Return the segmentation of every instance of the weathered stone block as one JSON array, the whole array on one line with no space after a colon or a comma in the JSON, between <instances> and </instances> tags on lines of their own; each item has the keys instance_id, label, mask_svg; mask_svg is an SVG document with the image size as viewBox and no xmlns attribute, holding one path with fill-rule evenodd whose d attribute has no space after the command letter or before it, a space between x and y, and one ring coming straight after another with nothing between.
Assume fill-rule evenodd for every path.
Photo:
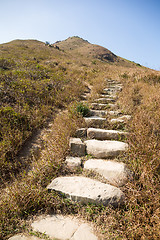
<instances>
[{"instance_id":1,"label":"weathered stone block","mask_svg":"<svg viewBox=\"0 0 160 240\"><path fill-rule=\"evenodd\" d=\"M104 140L118 140L127 136L129 134L126 132L114 130L109 130L94 128L88 128L87 131L87 137L91 139Z\"/></svg>"},{"instance_id":2,"label":"weathered stone block","mask_svg":"<svg viewBox=\"0 0 160 240\"><path fill-rule=\"evenodd\" d=\"M59 177L55 179L49 184L47 188L50 190L54 190L63 193L65 196L74 201L81 202L82 204L93 203L98 204L102 204L105 206L111 205L116 206L124 202L124 195L122 191L119 188L106 184L100 182L89 178L77 176L73 176L75 177Z\"/></svg>"},{"instance_id":3,"label":"weathered stone block","mask_svg":"<svg viewBox=\"0 0 160 240\"><path fill-rule=\"evenodd\" d=\"M118 156L119 154L124 152L127 151L128 147L128 144L123 142L117 141L111 141L107 140L103 141L97 140L87 140L86 142L85 140L87 154L90 154L96 158L113 158Z\"/></svg>"},{"instance_id":4,"label":"weathered stone block","mask_svg":"<svg viewBox=\"0 0 160 240\"><path fill-rule=\"evenodd\" d=\"M68 156L67 158L66 156L66 161L65 161L68 167L73 168L77 168L81 167L82 161L80 157L74 157Z\"/></svg>"},{"instance_id":5,"label":"weathered stone block","mask_svg":"<svg viewBox=\"0 0 160 240\"><path fill-rule=\"evenodd\" d=\"M94 171L100 174L110 182L110 184L112 184L119 187L119 186L123 186L131 177L132 174L131 173L124 163L120 162L112 161L108 161L100 159L90 159L84 163L84 168L90 170Z\"/></svg>"},{"instance_id":6,"label":"weathered stone block","mask_svg":"<svg viewBox=\"0 0 160 240\"><path fill-rule=\"evenodd\" d=\"M69 142L70 146L70 150L72 155L75 156L84 156L86 152L86 147L84 143L82 142L80 138L70 138L70 144Z\"/></svg>"}]
</instances>

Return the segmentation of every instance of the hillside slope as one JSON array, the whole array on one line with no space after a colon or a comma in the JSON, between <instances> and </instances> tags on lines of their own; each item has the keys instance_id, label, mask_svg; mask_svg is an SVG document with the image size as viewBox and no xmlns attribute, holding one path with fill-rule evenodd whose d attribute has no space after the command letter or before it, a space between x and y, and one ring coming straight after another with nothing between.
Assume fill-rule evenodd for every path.
<instances>
[{"instance_id":1,"label":"hillside slope","mask_svg":"<svg viewBox=\"0 0 160 240\"><path fill-rule=\"evenodd\" d=\"M39 214L51 214L56 213L74 215L95 223L97 230L102 235L102 239L136 239L159 239L159 173L160 143L159 139L160 133L160 73L116 56L108 50L100 46L91 44L78 37L73 37L50 46L36 40L17 40L0 45L0 186L1 190L0 203L0 239L6 240L13 235L21 232L28 231L33 234L31 229L27 230L29 220ZM117 159L125 163L134 172L132 180L122 188L126 197L125 206L117 209L91 204L81 205L73 203L54 192L48 192L46 188L53 178L75 174L87 176L93 178L102 178L96 174L82 172L82 165L80 170L71 170L63 163L69 153L69 138L75 136L76 129L87 127L80 113L89 112L89 107L95 106L95 101L103 101L104 93L108 96L108 92L116 98L117 103L112 99L104 100L110 103L105 104L105 128L112 127L108 122L114 113L131 115L131 120L126 126L120 123L121 130L128 130L129 134L125 140L130 146L128 152ZM24 151L24 147L27 141L31 141L38 129L46 130L43 145L38 151L32 152L30 157L20 158L19 153ZM106 86L106 82L116 82L118 89L122 91L117 95L114 91L115 86ZM86 106L81 101L87 98ZM87 160L91 155L89 154L83 157ZM45 127L50 123L50 128ZM113 129L118 129L113 124Z\"/></svg>"},{"instance_id":2,"label":"hillside slope","mask_svg":"<svg viewBox=\"0 0 160 240\"><path fill-rule=\"evenodd\" d=\"M124 66L131 67L135 67L135 65L134 63L121 58L122 57L117 56L109 50L101 46L89 43L88 41L76 36L74 37L70 37L67 39L63 41L59 41L53 44L53 46L57 46L61 49L65 51L67 51L74 55L78 54L85 57L89 58L93 58L98 59L105 62L117 64Z\"/></svg>"}]
</instances>

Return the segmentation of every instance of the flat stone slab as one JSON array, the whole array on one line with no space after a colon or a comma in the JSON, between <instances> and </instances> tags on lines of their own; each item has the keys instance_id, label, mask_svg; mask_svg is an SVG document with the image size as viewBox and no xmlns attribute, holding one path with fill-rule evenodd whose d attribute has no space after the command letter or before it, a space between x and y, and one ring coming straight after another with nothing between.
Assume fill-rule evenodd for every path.
<instances>
[{"instance_id":1,"label":"flat stone slab","mask_svg":"<svg viewBox=\"0 0 160 240\"><path fill-rule=\"evenodd\" d=\"M97 110L106 110L108 108L108 104L98 103L92 103L91 105L92 109Z\"/></svg>"},{"instance_id":2,"label":"flat stone slab","mask_svg":"<svg viewBox=\"0 0 160 240\"><path fill-rule=\"evenodd\" d=\"M98 238L93 234L93 230L91 226L87 223L85 223L75 218L67 216L57 215L52 215L50 216L42 217L38 220L33 222L31 226L32 226L33 230L38 232L47 234L50 238L54 238L64 240L98 240Z\"/></svg>"},{"instance_id":3,"label":"flat stone slab","mask_svg":"<svg viewBox=\"0 0 160 240\"><path fill-rule=\"evenodd\" d=\"M108 111L108 114L111 116L117 116L121 114L121 111L117 110L118 111Z\"/></svg>"},{"instance_id":4,"label":"flat stone slab","mask_svg":"<svg viewBox=\"0 0 160 240\"><path fill-rule=\"evenodd\" d=\"M107 111L105 110L90 110L90 116L94 116L103 117L106 115L107 115Z\"/></svg>"},{"instance_id":5,"label":"flat stone slab","mask_svg":"<svg viewBox=\"0 0 160 240\"><path fill-rule=\"evenodd\" d=\"M117 141L111 141L107 140L103 141L97 140L93 139L95 140L89 140L85 141L87 154L90 154L96 158L112 158L116 157L120 154L128 150L128 144L123 142Z\"/></svg>"},{"instance_id":6,"label":"flat stone slab","mask_svg":"<svg viewBox=\"0 0 160 240\"><path fill-rule=\"evenodd\" d=\"M115 102L115 99L109 98L99 98L94 100L96 101L96 102L104 104L113 103Z\"/></svg>"},{"instance_id":7,"label":"flat stone slab","mask_svg":"<svg viewBox=\"0 0 160 240\"><path fill-rule=\"evenodd\" d=\"M87 137L91 139L106 140L118 140L127 136L129 134L126 132L114 130L108 130L96 128L88 128L87 131Z\"/></svg>"},{"instance_id":8,"label":"flat stone slab","mask_svg":"<svg viewBox=\"0 0 160 240\"><path fill-rule=\"evenodd\" d=\"M107 92L108 91L121 91L122 90L122 86L118 85L112 85L108 86L108 88L106 88L103 90Z\"/></svg>"},{"instance_id":9,"label":"flat stone slab","mask_svg":"<svg viewBox=\"0 0 160 240\"><path fill-rule=\"evenodd\" d=\"M123 115L123 116L113 119L110 120L111 123L124 123L130 120L131 118L131 116L129 115Z\"/></svg>"},{"instance_id":10,"label":"flat stone slab","mask_svg":"<svg viewBox=\"0 0 160 240\"><path fill-rule=\"evenodd\" d=\"M102 127L100 126L107 122L106 118L104 118L96 116L92 116L90 117L85 117L84 119L88 127Z\"/></svg>"},{"instance_id":11,"label":"flat stone slab","mask_svg":"<svg viewBox=\"0 0 160 240\"><path fill-rule=\"evenodd\" d=\"M65 161L68 167L73 168L77 168L81 167L82 161L80 157L75 157L70 156L66 157L66 160Z\"/></svg>"},{"instance_id":12,"label":"flat stone slab","mask_svg":"<svg viewBox=\"0 0 160 240\"><path fill-rule=\"evenodd\" d=\"M71 154L74 156L79 156L77 157L84 156L86 152L86 148L84 143L82 142L80 138L70 138L70 141L69 142Z\"/></svg>"},{"instance_id":13,"label":"flat stone slab","mask_svg":"<svg viewBox=\"0 0 160 240\"><path fill-rule=\"evenodd\" d=\"M38 238L34 236L31 236L27 235L29 236L22 234L18 234L8 239L9 240L39 240L43 238Z\"/></svg>"},{"instance_id":14,"label":"flat stone slab","mask_svg":"<svg viewBox=\"0 0 160 240\"><path fill-rule=\"evenodd\" d=\"M116 101L117 96L115 95L117 94L112 94L112 95L108 93L102 93L100 96L100 98L104 98L113 99Z\"/></svg>"},{"instance_id":15,"label":"flat stone slab","mask_svg":"<svg viewBox=\"0 0 160 240\"><path fill-rule=\"evenodd\" d=\"M107 88L103 89L103 92L106 93L110 93L111 91L111 89L110 88Z\"/></svg>"},{"instance_id":16,"label":"flat stone slab","mask_svg":"<svg viewBox=\"0 0 160 240\"><path fill-rule=\"evenodd\" d=\"M112 103L108 103L108 107L112 109L117 109L119 107L117 105Z\"/></svg>"},{"instance_id":17,"label":"flat stone slab","mask_svg":"<svg viewBox=\"0 0 160 240\"><path fill-rule=\"evenodd\" d=\"M121 162L112 161L108 161L100 159L89 159L91 160L87 160L84 164L84 169L86 169L94 171L100 174L112 184L118 187L122 186L130 179L131 173L127 168L125 164Z\"/></svg>"},{"instance_id":18,"label":"flat stone slab","mask_svg":"<svg viewBox=\"0 0 160 240\"><path fill-rule=\"evenodd\" d=\"M110 205L117 206L122 203L124 199L124 195L122 191L118 188L110 185L111 184L106 184L99 182L99 181L84 177L79 176L76 176L72 177L59 177L55 179L48 185L47 189L52 190L54 190L64 194L66 197L74 201L81 202L82 204L93 203L98 204L102 204L106 206Z\"/></svg>"}]
</instances>

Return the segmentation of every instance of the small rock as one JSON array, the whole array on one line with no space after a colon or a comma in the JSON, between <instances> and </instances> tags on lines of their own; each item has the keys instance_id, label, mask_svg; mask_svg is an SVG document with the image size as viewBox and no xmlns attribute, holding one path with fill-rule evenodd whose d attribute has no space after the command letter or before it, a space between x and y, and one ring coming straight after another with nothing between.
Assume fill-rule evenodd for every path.
<instances>
[{"instance_id":1,"label":"small rock","mask_svg":"<svg viewBox=\"0 0 160 240\"><path fill-rule=\"evenodd\" d=\"M81 157L79 156L84 156L86 152L86 147L84 143L82 142L80 138L70 138L70 144L69 142L70 146L70 150L73 156L77 156Z\"/></svg>"},{"instance_id":2,"label":"small rock","mask_svg":"<svg viewBox=\"0 0 160 240\"><path fill-rule=\"evenodd\" d=\"M85 142L87 149L87 154L90 154L96 158L110 158L117 157L119 154L124 152L127 151L128 147L128 144L123 142L117 141L111 141L107 140L103 141L97 140L87 140Z\"/></svg>"},{"instance_id":3,"label":"small rock","mask_svg":"<svg viewBox=\"0 0 160 240\"><path fill-rule=\"evenodd\" d=\"M76 168L81 167L82 161L80 157L73 157L70 156L66 157L66 162L68 167L72 168Z\"/></svg>"}]
</instances>

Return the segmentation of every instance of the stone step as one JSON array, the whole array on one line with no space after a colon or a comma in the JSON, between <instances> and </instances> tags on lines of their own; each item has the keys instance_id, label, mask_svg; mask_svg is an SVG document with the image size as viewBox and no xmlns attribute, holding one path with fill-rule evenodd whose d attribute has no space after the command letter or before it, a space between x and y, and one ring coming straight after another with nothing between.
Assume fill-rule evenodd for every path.
<instances>
[{"instance_id":1,"label":"stone step","mask_svg":"<svg viewBox=\"0 0 160 240\"><path fill-rule=\"evenodd\" d=\"M84 143L82 142L80 138L70 138L69 144L70 148L71 155L79 157L84 156L85 156L86 152L86 147Z\"/></svg>"},{"instance_id":2,"label":"stone step","mask_svg":"<svg viewBox=\"0 0 160 240\"><path fill-rule=\"evenodd\" d=\"M129 134L126 132L114 130L108 130L96 128L88 128L87 131L87 137L91 139L106 140L119 140L127 136Z\"/></svg>"},{"instance_id":3,"label":"stone step","mask_svg":"<svg viewBox=\"0 0 160 240\"><path fill-rule=\"evenodd\" d=\"M111 90L121 91L122 90L122 86L118 85L111 85L107 88Z\"/></svg>"},{"instance_id":4,"label":"stone step","mask_svg":"<svg viewBox=\"0 0 160 240\"><path fill-rule=\"evenodd\" d=\"M117 110L113 111L108 111L107 113L111 116L117 116L121 114L122 114L120 110Z\"/></svg>"},{"instance_id":5,"label":"stone step","mask_svg":"<svg viewBox=\"0 0 160 240\"><path fill-rule=\"evenodd\" d=\"M94 100L96 101L94 102L102 103L103 104L114 103L115 101L115 99L111 98L99 98Z\"/></svg>"},{"instance_id":6,"label":"stone step","mask_svg":"<svg viewBox=\"0 0 160 240\"><path fill-rule=\"evenodd\" d=\"M43 234L47 234L51 239L55 239L68 240L68 239L73 240L98 240L98 238L93 234L93 230L91 226L87 223L76 218L70 216L54 215L47 215L46 217L42 216L38 218L39 219L35 221L31 224L33 231L39 232Z\"/></svg>"},{"instance_id":7,"label":"stone step","mask_svg":"<svg viewBox=\"0 0 160 240\"><path fill-rule=\"evenodd\" d=\"M102 93L104 94L100 94L100 98L106 98L107 97L109 99L115 99L115 101L117 97L116 94L107 94L109 95Z\"/></svg>"},{"instance_id":8,"label":"stone step","mask_svg":"<svg viewBox=\"0 0 160 240\"><path fill-rule=\"evenodd\" d=\"M45 238L41 239L43 238L40 238L33 236L21 233L19 234L17 234L12 237L11 237L7 240L42 240Z\"/></svg>"},{"instance_id":9,"label":"stone step","mask_svg":"<svg viewBox=\"0 0 160 240\"><path fill-rule=\"evenodd\" d=\"M118 108L118 106L117 105L112 103L108 103L108 108L113 109L113 110Z\"/></svg>"},{"instance_id":10,"label":"stone step","mask_svg":"<svg viewBox=\"0 0 160 240\"><path fill-rule=\"evenodd\" d=\"M120 90L121 92L121 88L117 89L119 88L109 88L111 87L103 89L103 92L105 92L109 94L113 93L111 94L115 93L114 94L119 92Z\"/></svg>"},{"instance_id":11,"label":"stone step","mask_svg":"<svg viewBox=\"0 0 160 240\"><path fill-rule=\"evenodd\" d=\"M90 116L96 116L103 117L107 115L107 111L105 110L90 110Z\"/></svg>"},{"instance_id":12,"label":"stone step","mask_svg":"<svg viewBox=\"0 0 160 240\"><path fill-rule=\"evenodd\" d=\"M68 167L73 169L74 168L80 168L82 164L82 161L80 157L77 157L67 156L65 161Z\"/></svg>"},{"instance_id":13,"label":"stone step","mask_svg":"<svg viewBox=\"0 0 160 240\"><path fill-rule=\"evenodd\" d=\"M96 103L91 103L91 108L95 110L106 110L108 108L108 104Z\"/></svg>"},{"instance_id":14,"label":"stone step","mask_svg":"<svg viewBox=\"0 0 160 240\"><path fill-rule=\"evenodd\" d=\"M86 100L88 96L86 95L88 94L82 94L80 97L81 100Z\"/></svg>"},{"instance_id":15,"label":"stone step","mask_svg":"<svg viewBox=\"0 0 160 240\"><path fill-rule=\"evenodd\" d=\"M87 137L87 128L79 128L81 129L77 129L75 134L76 138L83 138Z\"/></svg>"},{"instance_id":16,"label":"stone step","mask_svg":"<svg viewBox=\"0 0 160 240\"><path fill-rule=\"evenodd\" d=\"M54 239L69 240L67 239L74 240L98 240L98 238L93 234L93 230L91 226L87 223L76 218L70 216L54 215L42 216L37 219L39 220L34 221L31 225L33 230L37 232L39 232L43 234L47 234L50 238Z\"/></svg>"},{"instance_id":17,"label":"stone step","mask_svg":"<svg viewBox=\"0 0 160 240\"><path fill-rule=\"evenodd\" d=\"M123 115L123 116L116 118L110 120L110 121L112 124L119 123L124 123L130 120L131 118L131 116L129 115Z\"/></svg>"},{"instance_id":18,"label":"stone step","mask_svg":"<svg viewBox=\"0 0 160 240\"><path fill-rule=\"evenodd\" d=\"M96 116L93 116L89 117L85 117L84 119L86 123L87 127L100 127L106 124L107 124L107 122L106 118L104 118Z\"/></svg>"},{"instance_id":19,"label":"stone step","mask_svg":"<svg viewBox=\"0 0 160 240\"><path fill-rule=\"evenodd\" d=\"M84 164L84 169L86 169L94 171L100 174L112 184L118 187L122 186L130 179L131 175L131 173L124 163L120 162L112 161L108 161L100 159L89 159L91 160L87 160Z\"/></svg>"},{"instance_id":20,"label":"stone step","mask_svg":"<svg viewBox=\"0 0 160 240\"><path fill-rule=\"evenodd\" d=\"M124 199L124 195L122 191L118 188L110 185L99 182L99 181L84 177L80 176L74 176L72 177L59 177L55 179L48 185L47 189L50 190L54 190L64 194L66 197L74 201L80 202L83 204L93 203L98 204L102 204L105 206L112 205L116 207L117 206L122 203Z\"/></svg>"},{"instance_id":21,"label":"stone step","mask_svg":"<svg viewBox=\"0 0 160 240\"><path fill-rule=\"evenodd\" d=\"M104 158L102 159L110 158L114 158L118 156L120 154L127 151L128 147L128 144L123 142L117 141L113 141L105 140L103 141L97 140L93 139L95 140L88 140L84 142L86 145L86 150L87 154L91 154L93 157L98 158Z\"/></svg>"}]
</instances>

